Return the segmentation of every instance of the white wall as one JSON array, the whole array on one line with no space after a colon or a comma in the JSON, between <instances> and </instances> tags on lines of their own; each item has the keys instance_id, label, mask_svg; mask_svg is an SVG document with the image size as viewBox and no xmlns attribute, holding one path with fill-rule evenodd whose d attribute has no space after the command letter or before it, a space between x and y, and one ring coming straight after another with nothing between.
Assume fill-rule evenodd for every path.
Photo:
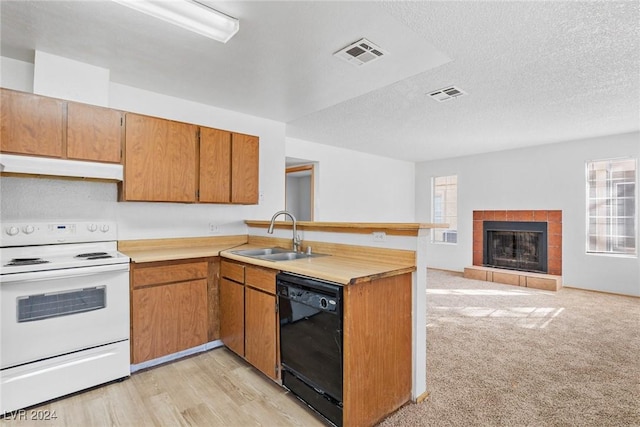
<instances>
[{"instance_id":1,"label":"white wall","mask_svg":"<svg viewBox=\"0 0 640 427\"><path fill-rule=\"evenodd\" d=\"M6 88L27 92L33 92L34 82L34 64L29 63L5 57L0 57L0 86Z\"/></svg>"},{"instance_id":2,"label":"white wall","mask_svg":"<svg viewBox=\"0 0 640 427\"><path fill-rule=\"evenodd\" d=\"M415 165L411 162L402 161L292 138L286 138L286 156L310 160L316 162L315 177L317 184L315 198L316 212L315 221L391 222L414 222L414 190L415 186L414 175Z\"/></svg>"},{"instance_id":3,"label":"white wall","mask_svg":"<svg viewBox=\"0 0 640 427\"><path fill-rule=\"evenodd\" d=\"M36 50L35 53L33 87L33 92L41 95L109 107L110 70L61 57Z\"/></svg>"},{"instance_id":4,"label":"white wall","mask_svg":"<svg viewBox=\"0 0 640 427\"><path fill-rule=\"evenodd\" d=\"M416 165L416 217L419 222L431 221L431 176L458 174L458 245L428 244L428 265L432 267L460 271L472 264L472 211L477 210L563 210L563 278L566 286L640 296L640 259L594 255L587 255L585 251L585 212L586 206L585 161L630 156L640 159L640 133L630 133L545 145L537 147L420 163Z\"/></svg>"}]
</instances>

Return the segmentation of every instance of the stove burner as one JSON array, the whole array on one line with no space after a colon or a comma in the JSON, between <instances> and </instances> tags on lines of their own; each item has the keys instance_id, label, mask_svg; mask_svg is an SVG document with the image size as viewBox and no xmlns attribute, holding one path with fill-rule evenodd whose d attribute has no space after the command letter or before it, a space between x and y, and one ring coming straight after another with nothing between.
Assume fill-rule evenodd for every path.
<instances>
[{"instance_id":1,"label":"stove burner","mask_svg":"<svg viewBox=\"0 0 640 427\"><path fill-rule=\"evenodd\" d=\"M113 258L113 256L111 255L105 254L103 255L91 256L84 259L91 260L101 259L108 258Z\"/></svg>"},{"instance_id":2,"label":"stove burner","mask_svg":"<svg viewBox=\"0 0 640 427\"><path fill-rule=\"evenodd\" d=\"M90 259L93 257L104 257L105 255L109 255L105 252L93 252L89 253L85 253L79 254L74 257L79 258L86 258ZM107 257L111 257L110 255Z\"/></svg>"},{"instance_id":3,"label":"stove burner","mask_svg":"<svg viewBox=\"0 0 640 427\"><path fill-rule=\"evenodd\" d=\"M30 265L48 263L50 262L41 258L14 258L5 266L17 266Z\"/></svg>"}]
</instances>

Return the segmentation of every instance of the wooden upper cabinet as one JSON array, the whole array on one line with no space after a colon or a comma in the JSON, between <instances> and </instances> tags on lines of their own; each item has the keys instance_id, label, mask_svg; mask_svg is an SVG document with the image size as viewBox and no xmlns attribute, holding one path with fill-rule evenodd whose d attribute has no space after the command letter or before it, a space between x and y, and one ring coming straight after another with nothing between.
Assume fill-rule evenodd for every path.
<instances>
[{"instance_id":1,"label":"wooden upper cabinet","mask_svg":"<svg viewBox=\"0 0 640 427\"><path fill-rule=\"evenodd\" d=\"M200 178L199 201L211 203L229 203L231 199L231 132L227 131L203 127L200 127Z\"/></svg>"},{"instance_id":2,"label":"wooden upper cabinet","mask_svg":"<svg viewBox=\"0 0 640 427\"><path fill-rule=\"evenodd\" d=\"M259 194L259 138L255 136L233 133L232 136L232 156L231 185L232 189L231 194L231 202L241 204L258 204Z\"/></svg>"},{"instance_id":3,"label":"wooden upper cabinet","mask_svg":"<svg viewBox=\"0 0 640 427\"><path fill-rule=\"evenodd\" d=\"M257 204L259 187L259 137L210 128L200 127L200 202L217 203Z\"/></svg>"},{"instance_id":4,"label":"wooden upper cabinet","mask_svg":"<svg viewBox=\"0 0 640 427\"><path fill-rule=\"evenodd\" d=\"M134 114L126 114L125 148L125 172L123 196L125 200L140 201L195 202L198 183L197 171L198 147L198 126L189 124Z\"/></svg>"},{"instance_id":5,"label":"wooden upper cabinet","mask_svg":"<svg viewBox=\"0 0 640 427\"><path fill-rule=\"evenodd\" d=\"M69 102L67 106L67 158L72 159L117 163L121 163L122 143L122 129L123 113L117 110L73 102Z\"/></svg>"},{"instance_id":6,"label":"wooden upper cabinet","mask_svg":"<svg viewBox=\"0 0 640 427\"><path fill-rule=\"evenodd\" d=\"M1 89L1 120L0 151L11 153L55 157L64 157L64 102L60 100L31 94Z\"/></svg>"}]
</instances>

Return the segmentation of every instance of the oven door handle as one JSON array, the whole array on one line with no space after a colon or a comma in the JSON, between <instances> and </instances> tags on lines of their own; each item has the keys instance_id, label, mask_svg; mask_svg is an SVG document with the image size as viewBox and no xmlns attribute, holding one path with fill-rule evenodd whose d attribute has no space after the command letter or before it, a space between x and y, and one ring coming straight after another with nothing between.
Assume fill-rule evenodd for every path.
<instances>
[{"instance_id":1,"label":"oven door handle","mask_svg":"<svg viewBox=\"0 0 640 427\"><path fill-rule=\"evenodd\" d=\"M121 263L107 265L82 267L57 270L46 270L34 272L29 272L9 274L0 276L0 283L4 283L30 281L30 282L47 280L79 277L117 271L129 271L129 263Z\"/></svg>"}]
</instances>

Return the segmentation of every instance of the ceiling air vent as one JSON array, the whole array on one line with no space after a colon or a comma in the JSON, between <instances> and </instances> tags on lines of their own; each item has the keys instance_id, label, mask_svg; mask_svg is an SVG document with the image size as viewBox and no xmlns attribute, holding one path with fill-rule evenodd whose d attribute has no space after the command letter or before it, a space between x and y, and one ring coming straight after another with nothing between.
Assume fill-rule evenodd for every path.
<instances>
[{"instance_id":1,"label":"ceiling air vent","mask_svg":"<svg viewBox=\"0 0 640 427\"><path fill-rule=\"evenodd\" d=\"M466 92L454 86L450 86L443 89L437 90L428 94L433 99L439 102L444 102L461 96L466 95Z\"/></svg>"},{"instance_id":2,"label":"ceiling air vent","mask_svg":"<svg viewBox=\"0 0 640 427\"><path fill-rule=\"evenodd\" d=\"M343 48L333 55L344 60L354 65L359 66L370 63L380 58L388 53L373 43L364 38Z\"/></svg>"}]
</instances>

